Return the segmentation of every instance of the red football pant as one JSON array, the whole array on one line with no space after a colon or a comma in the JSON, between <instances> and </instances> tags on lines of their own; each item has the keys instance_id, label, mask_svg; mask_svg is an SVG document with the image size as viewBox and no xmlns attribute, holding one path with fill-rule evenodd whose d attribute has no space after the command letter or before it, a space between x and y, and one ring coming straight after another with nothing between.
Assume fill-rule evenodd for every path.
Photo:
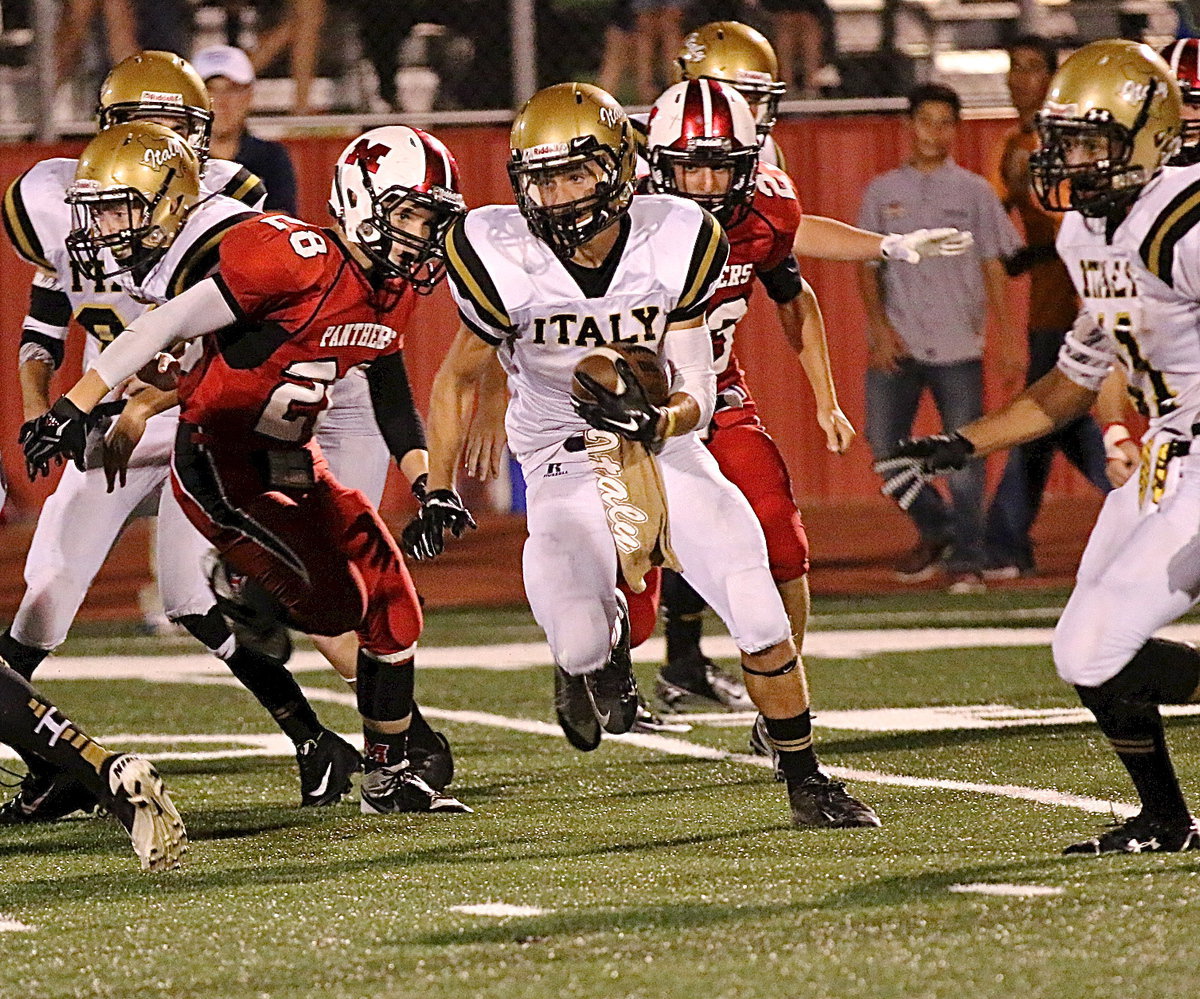
<instances>
[{"instance_id":1,"label":"red football pant","mask_svg":"<svg viewBox=\"0 0 1200 999\"><path fill-rule=\"evenodd\" d=\"M386 526L362 493L342 486L332 475L318 447L309 445L314 457L315 486L304 490L267 490L251 455L214 450L194 428L181 424L172 470L172 486L188 518L232 568L253 578L285 606L295 627L309 634L333 636L355 630L363 649L379 659L398 655L416 644L423 622L418 598L399 549Z\"/></svg>"},{"instance_id":2,"label":"red football pant","mask_svg":"<svg viewBox=\"0 0 1200 999\"><path fill-rule=\"evenodd\" d=\"M778 585L804 576L809 568L808 540L799 510L793 497L789 472L776 444L759 422L753 403L740 408L725 410L714 417L711 435L706 443L721 471L746 496L764 532L771 572ZM646 577L647 588L640 594L633 593L622 579L617 581L629 604L632 646L636 647L649 638L653 631L660 601L661 583L659 570L652 570Z\"/></svg>"}]
</instances>

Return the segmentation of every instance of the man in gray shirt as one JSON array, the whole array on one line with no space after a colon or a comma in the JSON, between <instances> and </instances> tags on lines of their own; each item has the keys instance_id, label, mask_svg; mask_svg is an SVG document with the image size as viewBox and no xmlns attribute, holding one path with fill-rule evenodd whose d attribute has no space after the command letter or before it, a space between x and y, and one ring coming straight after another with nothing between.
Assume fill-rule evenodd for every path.
<instances>
[{"instance_id":1,"label":"man in gray shirt","mask_svg":"<svg viewBox=\"0 0 1200 999\"><path fill-rule=\"evenodd\" d=\"M1019 345L1008 316L1003 259L1018 248L1021 243L998 198L985 179L958 166L949 158L960 122L960 98L950 87L927 83L910 94L909 125L912 151L908 163L874 179L866 190L857 223L864 229L904 234L920 228L951 227L974 232L975 248L959 256L935 259L919 269L879 264L862 265L860 285L868 320L869 363L866 390L868 440L877 458L887 453L899 439L909 437L923 390L929 388L947 433L980 416L983 402L982 363L986 317L990 308L1009 345ZM983 589L982 507L985 471L980 462L950 476L951 509L936 488L926 485L908 510L920 535L919 543L896 567L901 578L913 582L933 577L945 557L953 592L974 592ZM1019 376L1022 352L1004 351Z\"/></svg>"}]
</instances>

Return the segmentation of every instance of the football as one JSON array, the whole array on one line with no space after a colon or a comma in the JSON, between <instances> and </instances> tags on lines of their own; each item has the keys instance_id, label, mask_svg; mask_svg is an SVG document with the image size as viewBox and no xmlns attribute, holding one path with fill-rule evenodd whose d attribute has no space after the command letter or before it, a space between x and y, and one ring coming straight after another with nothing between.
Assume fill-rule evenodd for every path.
<instances>
[{"instance_id":1,"label":"football","mask_svg":"<svg viewBox=\"0 0 1200 999\"><path fill-rule=\"evenodd\" d=\"M646 347L638 345L614 343L596 348L585 355L575 367L575 376L584 372L602 386L619 395L625 391L625 386L617 372L616 363L620 358L628 362L634 376L641 385L650 404L654 406L664 406L669 396L669 386L666 372L657 353ZM572 377L572 395L581 402L595 402L592 393L579 382L578 377Z\"/></svg>"}]
</instances>

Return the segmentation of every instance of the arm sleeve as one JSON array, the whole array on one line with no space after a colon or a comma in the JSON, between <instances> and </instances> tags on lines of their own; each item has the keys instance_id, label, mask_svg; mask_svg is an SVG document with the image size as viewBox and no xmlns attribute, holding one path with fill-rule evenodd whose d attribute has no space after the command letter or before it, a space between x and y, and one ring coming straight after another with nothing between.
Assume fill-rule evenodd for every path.
<instances>
[{"instance_id":1,"label":"arm sleeve","mask_svg":"<svg viewBox=\"0 0 1200 999\"><path fill-rule=\"evenodd\" d=\"M511 332L513 325L493 280L467 237L465 230L466 219L460 219L454 223L448 232L445 245L446 262L452 295L464 324L477 336L492 346L499 346Z\"/></svg>"},{"instance_id":2,"label":"arm sleeve","mask_svg":"<svg viewBox=\"0 0 1200 999\"><path fill-rule=\"evenodd\" d=\"M61 366L72 311L69 299L56 278L39 270L31 284L29 313L24 318L19 356L20 364L32 360L39 360L57 369Z\"/></svg>"},{"instance_id":3,"label":"arm sleeve","mask_svg":"<svg viewBox=\"0 0 1200 999\"><path fill-rule=\"evenodd\" d=\"M179 342L193 339L233 324L237 317L226 296L224 288L213 278L201 282L181 295L140 316L105 349L93 367L107 386L112 387L138 371L160 352L168 350Z\"/></svg>"},{"instance_id":4,"label":"arm sleeve","mask_svg":"<svg viewBox=\"0 0 1200 999\"><path fill-rule=\"evenodd\" d=\"M722 228L712 215L702 209L702 219L692 251L681 294L674 309L667 315L668 322L686 322L703 315L714 290L720 280L729 255L729 244Z\"/></svg>"},{"instance_id":5,"label":"arm sleeve","mask_svg":"<svg viewBox=\"0 0 1200 999\"><path fill-rule=\"evenodd\" d=\"M702 322L694 326L668 328L663 352L672 372L671 393L681 392L689 395L699 404L700 418L696 428L706 427L712 418L716 400L716 375L714 369L712 340L707 325Z\"/></svg>"},{"instance_id":6,"label":"arm sleeve","mask_svg":"<svg viewBox=\"0 0 1200 999\"><path fill-rule=\"evenodd\" d=\"M399 463L410 451L427 449L423 424L415 406L401 351L378 359L367 368L367 379L376 422L392 456Z\"/></svg>"},{"instance_id":7,"label":"arm sleeve","mask_svg":"<svg viewBox=\"0 0 1200 999\"><path fill-rule=\"evenodd\" d=\"M796 257L790 253L771 269L759 271L758 276L771 299L778 304L785 304L795 299L803 290L804 283Z\"/></svg>"}]
</instances>

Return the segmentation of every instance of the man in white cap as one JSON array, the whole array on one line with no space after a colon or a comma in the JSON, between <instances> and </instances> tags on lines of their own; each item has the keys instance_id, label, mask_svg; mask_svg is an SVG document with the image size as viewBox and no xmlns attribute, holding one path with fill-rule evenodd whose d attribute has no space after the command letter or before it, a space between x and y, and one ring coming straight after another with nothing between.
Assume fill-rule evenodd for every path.
<instances>
[{"instance_id":1,"label":"man in white cap","mask_svg":"<svg viewBox=\"0 0 1200 999\"><path fill-rule=\"evenodd\" d=\"M247 133L245 124L252 102L255 73L249 58L241 48L225 45L214 45L196 51L191 63L207 86L212 101L214 117L211 144L212 155L229 159L246 167L263 181L267 191L265 210L296 214L296 184L293 166L285 146L280 143L258 138Z\"/></svg>"}]
</instances>

